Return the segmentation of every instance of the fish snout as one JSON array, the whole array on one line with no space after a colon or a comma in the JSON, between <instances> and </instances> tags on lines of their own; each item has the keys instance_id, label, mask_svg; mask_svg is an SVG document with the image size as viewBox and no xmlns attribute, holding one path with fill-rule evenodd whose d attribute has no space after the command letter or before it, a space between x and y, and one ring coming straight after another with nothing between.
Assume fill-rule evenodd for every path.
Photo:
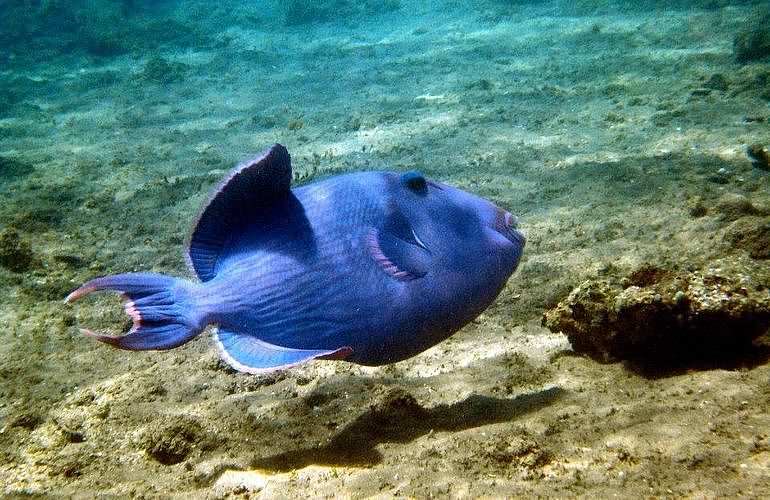
<instances>
[{"instance_id":1,"label":"fish snout","mask_svg":"<svg viewBox=\"0 0 770 500\"><path fill-rule=\"evenodd\" d=\"M496 216L495 229L502 234L513 243L522 247L526 244L526 239L523 233L518 229L519 221L517 217L505 210L497 207Z\"/></svg>"}]
</instances>

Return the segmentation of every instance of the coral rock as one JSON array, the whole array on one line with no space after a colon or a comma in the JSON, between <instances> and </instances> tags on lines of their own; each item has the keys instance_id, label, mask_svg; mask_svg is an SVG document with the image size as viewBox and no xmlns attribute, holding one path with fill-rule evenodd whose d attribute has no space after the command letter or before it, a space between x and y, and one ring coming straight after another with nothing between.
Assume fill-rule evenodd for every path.
<instances>
[{"instance_id":1,"label":"coral rock","mask_svg":"<svg viewBox=\"0 0 770 500\"><path fill-rule=\"evenodd\" d=\"M646 282L641 286L632 285L625 288L603 280L586 281L573 290L568 297L543 315L543 324L553 331L561 331L567 335L575 351L604 362L628 360L647 365L683 366L691 362L714 361L751 346L752 340L768 331L770 324L770 293L767 288L754 284L748 275L723 276L717 272L674 274L647 272L661 279L653 283Z\"/></svg>"}]
</instances>

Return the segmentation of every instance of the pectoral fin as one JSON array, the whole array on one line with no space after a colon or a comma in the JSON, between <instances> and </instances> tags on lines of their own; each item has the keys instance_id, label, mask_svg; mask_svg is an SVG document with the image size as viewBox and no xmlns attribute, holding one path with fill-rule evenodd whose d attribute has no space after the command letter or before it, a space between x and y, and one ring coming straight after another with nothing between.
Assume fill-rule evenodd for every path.
<instances>
[{"instance_id":1,"label":"pectoral fin","mask_svg":"<svg viewBox=\"0 0 770 500\"><path fill-rule=\"evenodd\" d=\"M410 281L424 277L428 272L432 258L430 252L414 231L408 220L400 212L394 212L388 216L383 227L372 229L367 237L367 244L371 255L375 261L387 274L400 281Z\"/></svg>"}]
</instances>

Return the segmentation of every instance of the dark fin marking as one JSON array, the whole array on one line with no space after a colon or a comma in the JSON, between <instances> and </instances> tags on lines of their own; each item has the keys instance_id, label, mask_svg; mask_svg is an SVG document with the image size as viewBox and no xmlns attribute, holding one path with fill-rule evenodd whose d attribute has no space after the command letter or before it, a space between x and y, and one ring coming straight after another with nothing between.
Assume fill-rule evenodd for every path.
<instances>
[{"instance_id":1,"label":"dark fin marking","mask_svg":"<svg viewBox=\"0 0 770 500\"><path fill-rule=\"evenodd\" d=\"M177 347L187 342L199 334L206 325L201 325L193 308L190 293L176 278L152 273L129 273L98 278L89 281L68 296L64 302L71 303L92 292L106 290L118 292L123 296L125 311L132 320L132 327L127 334L117 336L97 333L87 329L80 329L83 334L118 348L129 350L163 350Z\"/></svg>"},{"instance_id":2,"label":"dark fin marking","mask_svg":"<svg viewBox=\"0 0 770 500\"><path fill-rule=\"evenodd\" d=\"M314 359L344 359L354 352L352 348L345 346L335 349L313 349L309 350L288 348L274 345L263 341L252 335L233 332L220 328L215 335L217 346L223 359L237 371L254 374L266 373L292 367Z\"/></svg>"},{"instance_id":3,"label":"dark fin marking","mask_svg":"<svg viewBox=\"0 0 770 500\"><path fill-rule=\"evenodd\" d=\"M203 207L190 236L187 255L188 264L202 282L208 281L215 276L217 263L222 251L230 236L250 221L254 220L254 215L289 193L292 175L289 152L281 144L276 144L255 158L237 166L212 194L209 200Z\"/></svg>"}]
</instances>

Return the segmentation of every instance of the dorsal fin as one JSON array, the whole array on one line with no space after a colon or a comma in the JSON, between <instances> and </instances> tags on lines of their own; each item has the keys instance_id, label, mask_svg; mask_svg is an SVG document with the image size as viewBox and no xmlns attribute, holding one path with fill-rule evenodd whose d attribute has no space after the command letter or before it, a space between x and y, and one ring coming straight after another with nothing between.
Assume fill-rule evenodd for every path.
<instances>
[{"instance_id":1,"label":"dorsal fin","mask_svg":"<svg viewBox=\"0 0 770 500\"><path fill-rule=\"evenodd\" d=\"M292 174L289 154L285 147L279 144L275 144L255 158L238 165L214 191L209 200L203 207L191 234L188 249L188 263L201 281L208 281L216 275L216 264L229 237L255 216L253 215L289 193Z\"/></svg>"}]
</instances>

